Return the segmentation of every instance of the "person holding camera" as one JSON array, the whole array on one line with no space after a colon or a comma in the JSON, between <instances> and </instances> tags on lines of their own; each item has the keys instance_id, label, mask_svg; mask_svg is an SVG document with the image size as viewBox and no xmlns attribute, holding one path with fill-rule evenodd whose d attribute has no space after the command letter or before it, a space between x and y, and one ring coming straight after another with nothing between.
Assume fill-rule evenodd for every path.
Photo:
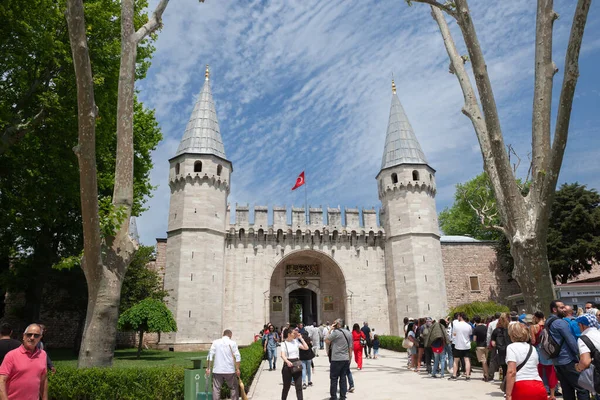
<instances>
[{"instance_id":1,"label":"person holding camera","mask_svg":"<svg viewBox=\"0 0 600 400\"><path fill-rule=\"evenodd\" d=\"M308 350L309 348L299 332L299 328L293 329L289 328L287 331L287 336L281 346L281 357L283 361L282 376L283 379L282 400L286 400L289 392L292 380L293 379L296 391L297 400L303 400L302 376L303 366L302 362L300 359L300 350Z\"/></svg>"},{"instance_id":2,"label":"person holding camera","mask_svg":"<svg viewBox=\"0 0 600 400\"><path fill-rule=\"evenodd\" d=\"M350 367L350 361L352 358L353 349L351 344L352 342L352 336L350 332L342 327L343 323L341 319L336 319L325 341L329 347L330 363L330 400L337 400L337 388L339 379L340 396L340 400L345 400L347 391L347 382L346 377Z\"/></svg>"}]
</instances>

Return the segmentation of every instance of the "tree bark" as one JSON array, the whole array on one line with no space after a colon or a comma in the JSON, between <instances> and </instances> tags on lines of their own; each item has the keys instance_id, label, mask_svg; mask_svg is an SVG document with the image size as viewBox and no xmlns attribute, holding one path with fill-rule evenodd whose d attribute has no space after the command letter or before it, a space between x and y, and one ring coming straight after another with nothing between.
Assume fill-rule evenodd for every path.
<instances>
[{"instance_id":1,"label":"tree bark","mask_svg":"<svg viewBox=\"0 0 600 400\"><path fill-rule=\"evenodd\" d=\"M95 118L97 113L94 98L92 72L87 43L83 4L82 0L67 0L67 19L78 89L79 143L75 150L79 158L82 211L84 236L84 255L82 265L88 287L88 301L86 319L78 361L78 367L111 366L116 345L116 334L121 287L129 264L137 248L137 244L129 236L129 225L133 201L133 123L135 71L137 47L140 41L160 27L162 14L168 4L168 0L161 0L148 22L138 32L134 31L134 0L121 0L121 57L117 109L117 147L113 201L115 208L124 210L126 217L114 236L102 239L100 234L95 146Z\"/></svg>"},{"instance_id":2,"label":"tree bark","mask_svg":"<svg viewBox=\"0 0 600 400\"><path fill-rule=\"evenodd\" d=\"M143 338L144 332L145 331L141 330L139 332L139 339L137 355L137 359L141 358L140 357L143 345Z\"/></svg>"},{"instance_id":3,"label":"tree bark","mask_svg":"<svg viewBox=\"0 0 600 400\"><path fill-rule=\"evenodd\" d=\"M514 277L520 285L528 311L544 309L555 296L547 256L546 243L550 211L566 143L570 114L578 72L578 60L581 43L591 0L579 0L573 22L566 58L565 77L561 96L553 146L550 148L550 126L552 83L556 68L552 60L552 27L557 15L552 8L553 0L538 0L536 31L536 55L532 137L533 155L533 168L531 189L526 198L522 195L514 176L504 142L493 92L483 54L466 0L455 0L456 9L447 10L447 6L432 0L413 0L431 5L432 14L438 25L455 74L461 86L465 101L463 112L471 120L479 142L484 162L484 168L491 180L497 201L497 208L501 218L505 235L511 244L511 253L515 262ZM462 33L472 64L482 112L461 56L456 48L442 10L456 19Z\"/></svg>"}]
</instances>

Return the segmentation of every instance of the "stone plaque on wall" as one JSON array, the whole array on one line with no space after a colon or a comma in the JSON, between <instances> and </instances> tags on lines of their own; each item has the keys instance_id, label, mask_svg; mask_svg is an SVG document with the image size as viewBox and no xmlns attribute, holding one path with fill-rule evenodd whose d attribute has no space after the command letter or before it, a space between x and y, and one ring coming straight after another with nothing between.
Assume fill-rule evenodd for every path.
<instances>
[{"instance_id":1,"label":"stone plaque on wall","mask_svg":"<svg viewBox=\"0 0 600 400\"><path fill-rule=\"evenodd\" d=\"M313 277L320 276L320 271L318 265L309 265L289 264L291 265L286 265L285 276Z\"/></svg>"},{"instance_id":2,"label":"stone plaque on wall","mask_svg":"<svg viewBox=\"0 0 600 400\"><path fill-rule=\"evenodd\" d=\"M273 296L272 299L272 311L276 311L280 312L283 311L282 296Z\"/></svg>"},{"instance_id":3,"label":"stone plaque on wall","mask_svg":"<svg viewBox=\"0 0 600 400\"><path fill-rule=\"evenodd\" d=\"M333 296L324 296L323 301L323 305L324 311L333 311L334 309Z\"/></svg>"}]
</instances>

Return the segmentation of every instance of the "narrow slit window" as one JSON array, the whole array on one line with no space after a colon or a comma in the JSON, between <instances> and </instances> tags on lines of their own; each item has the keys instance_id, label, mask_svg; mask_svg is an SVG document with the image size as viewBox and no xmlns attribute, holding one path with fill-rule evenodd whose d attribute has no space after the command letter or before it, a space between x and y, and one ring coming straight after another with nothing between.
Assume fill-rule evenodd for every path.
<instances>
[{"instance_id":1,"label":"narrow slit window","mask_svg":"<svg viewBox=\"0 0 600 400\"><path fill-rule=\"evenodd\" d=\"M221 167L223 166L219 164L217 167L217 176L221 176L223 167Z\"/></svg>"},{"instance_id":2,"label":"narrow slit window","mask_svg":"<svg viewBox=\"0 0 600 400\"><path fill-rule=\"evenodd\" d=\"M419 179L419 172L415 170L412 173L413 181L418 181Z\"/></svg>"},{"instance_id":3,"label":"narrow slit window","mask_svg":"<svg viewBox=\"0 0 600 400\"><path fill-rule=\"evenodd\" d=\"M391 176L392 182L393 184L397 184L398 182L398 177L396 173L393 173Z\"/></svg>"},{"instance_id":4,"label":"narrow slit window","mask_svg":"<svg viewBox=\"0 0 600 400\"><path fill-rule=\"evenodd\" d=\"M470 290L473 291L480 291L480 285L478 276L470 276L469 278Z\"/></svg>"},{"instance_id":5,"label":"narrow slit window","mask_svg":"<svg viewBox=\"0 0 600 400\"><path fill-rule=\"evenodd\" d=\"M199 173L197 172L202 172L202 162L200 161L196 161L194 164L194 172Z\"/></svg>"}]
</instances>

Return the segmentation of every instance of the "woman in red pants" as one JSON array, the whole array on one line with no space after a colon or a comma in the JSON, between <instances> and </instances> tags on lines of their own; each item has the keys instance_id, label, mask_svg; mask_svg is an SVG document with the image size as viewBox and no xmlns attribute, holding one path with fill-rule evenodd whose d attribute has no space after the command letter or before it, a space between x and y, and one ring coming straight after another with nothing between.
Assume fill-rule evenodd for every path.
<instances>
[{"instance_id":1,"label":"woman in red pants","mask_svg":"<svg viewBox=\"0 0 600 400\"><path fill-rule=\"evenodd\" d=\"M361 331L358 322L353 325L352 335L353 339L353 344L354 358L359 370L363 369L362 368L362 364L363 344L360 342L366 342L366 338L365 334Z\"/></svg>"}]
</instances>

